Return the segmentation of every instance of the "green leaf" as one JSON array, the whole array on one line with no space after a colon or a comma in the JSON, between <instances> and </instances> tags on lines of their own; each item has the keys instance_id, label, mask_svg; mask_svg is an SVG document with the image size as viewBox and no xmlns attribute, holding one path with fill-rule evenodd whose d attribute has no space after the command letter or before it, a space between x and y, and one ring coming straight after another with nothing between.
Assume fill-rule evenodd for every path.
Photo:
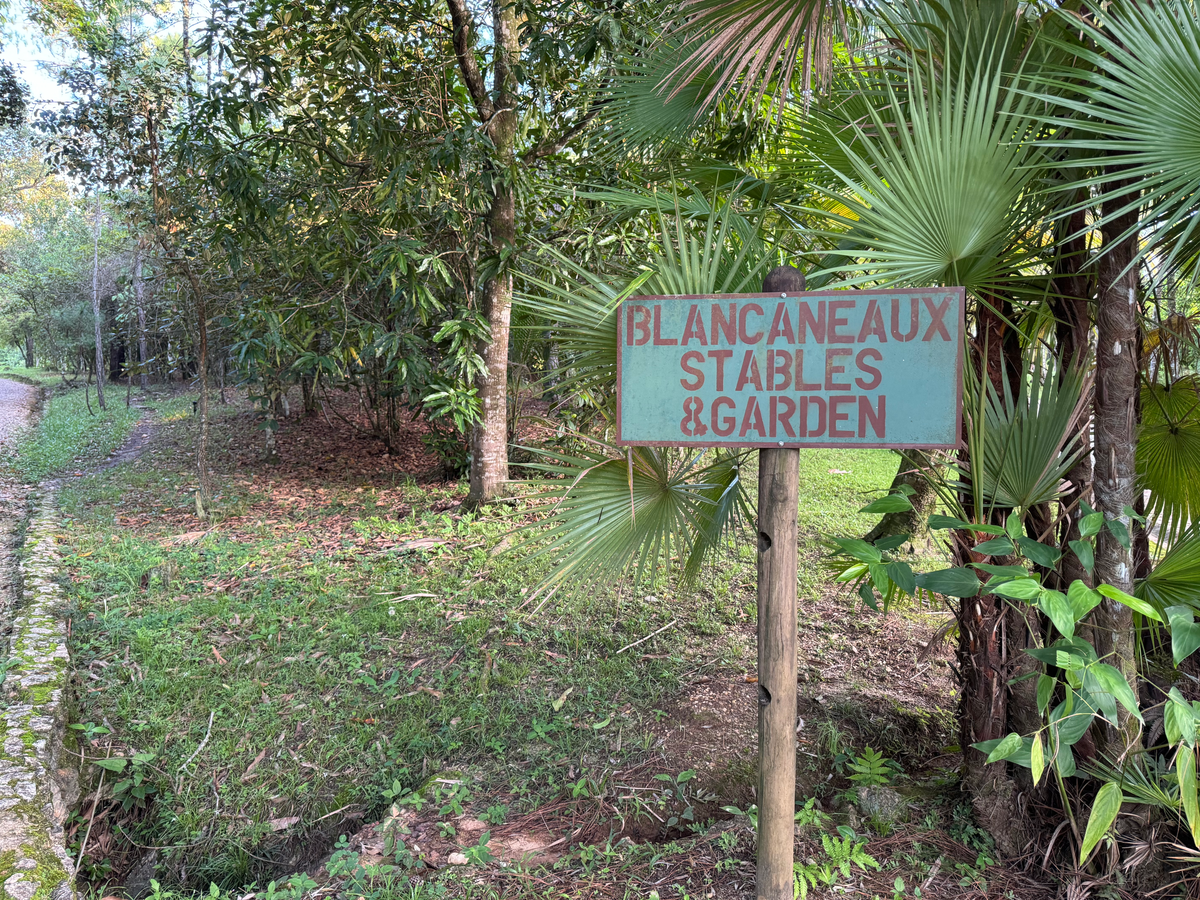
<instances>
[{"instance_id":1,"label":"green leaf","mask_svg":"<svg viewBox=\"0 0 1200 900\"><path fill-rule=\"evenodd\" d=\"M863 602L872 609L878 612L879 608L873 591L870 585L865 581L858 587L858 593Z\"/></svg>"},{"instance_id":2,"label":"green leaf","mask_svg":"<svg viewBox=\"0 0 1200 900\"><path fill-rule=\"evenodd\" d=\"M1183 697L1178 688L1172 687L1168 695L1168 699L1164 707L1164 730L1170 743L1175 744L1182 740L1188 747L1194 747L1197 740L1196 718L1192 707Z\"/></svg>"},{"instance_id":3,"label":"green leaf","mask_svg":"<svg viewBox=\"0 0 1200 900\"><path fill-rule=\"evenodd\" d=\"M1127 527L1124 522L1117 519L1109 519L1105 523L1111 533L1127 551L1131 549L1131 538Z\"/></svg>"},{"instance_id":4,"label":"green leaf","mask_svg":"<svg viewBox=\"0 0 1200 900\"><path fill-rule=\"evenodd\" d=\"M967 530L972 528L971 524L963 520L953 517L940 514L932 514L928 520L928 527L932 530L944 530L948 529L963 530Z\"/></svg>"},{"instance_id":5,"label":"green leaf","mask_svg":"<svg viewBox=\"0 0 1200 900\"><path fill-rule=\"evenodd\" d=\"M894 561L886 565L887 574L900 590L906 594L911 595L915 593L917 588L915 575L911 566L904 562Z\"/></svg>"},{"instance_id":6,"label":"green leaf","mask_svg":"<svg viewBox=\"0 0 1200 900\"><path fill-rule=\"evenodd\" d=\"M1116 783L1108 782L1103 785L1098 792L1091 811L1080 851L1080 866L1084 864L1092 851L1108 831L1116 819L1124 799L1121 788Z\"/></svg>"},{"instance_id":7,"label":"green leaf","mask_svg":"<svg viewBox=\"0 0 1200 900\"><path fill-rule=\"evenodd\" d=\"M1019 539L1024 533L1021 519L1016 510L1013 510L1008 516L1005 523L1005 529L1008 537L1015 541Z\"/></svg>"},{"instance_id":8,"label":"green leaf","mask_svg":"<svg viewBox=\"0 0 1200 900\"><path fill-rule=\"evenodd\" d=\"M1015 552L1015 547L1012 541L1006 537L998 537L976 545L973 549L977 552L986 556L1006 556Z\"/></svg>"},{"instance_id":9,"label":"green leaf","mask_svg":"<svg viewBox=\"0 0 1200 900\"><path fill-rule=\"evenodd\" d=\"M1090 543L1080 540L1073 540L1068 542L1068 545L1078 558L1081 564L1089 574L1093 573L1095 564L1094 559L1094 551Z\"/></svg>"},{"instance_id":10,"label":"green leaf","mask_svg":"<svg viewBox=\"0 0 1200 900\"><path fill-rule=\"evenodd\" d=\"M1075 620L1080 621L1102 602L1103 597L1099 592L1089 588L1082 580L1075 579L1068 588L1067 596L1072 608Z\"/></svg>"},{"instance_id":11,"label":"green leaf","mask_svg":"<svg viewBox=\"0 0 1200 900\"><path fill-rule=\"evenodd\" d=\"M1037 600L1043 589L1036 579L1029 577L1010 580L991 589L991 592L999 596L1014 599L1030 601Z\"/></svg>"},{"instance_id":12,"label":"green leaf","mask_svg":"<svg viewBox=\"0 0 1200 900\"><path fill-rule=\"evenodd\" d=\"M1061 552L1056 548L1040 543L1029 537L1023 537L1016 540L1022 552L1028 559L1045 568L1053 568L1061 558Z\"/></svg>"},{"instance_id":13,"label":"green leaf","mask_svg":"<svg viewBox=\"0 0 1200 900\"><path fill-rule=\"evenodd\" d=\"M1038 676L1037 687L1037 704L1039 713L1044 714L1053 696L1054 690L1057 684L1057 679L1049 675L1043 673Z\"/></svg>"},{"instance_id":14,"label":"green leaf","mask_svg":"<svg viewBox=\"0 0 1200 900\"><path fill-rule=\"evenodd\" d=\"M1123 508L1123 514L1130 518L1131 520L1136 521L1145 526L1147 520L1145 516L1135 511L1132 506L1127 504Z\"/></svg>"},{"instance_id":15,"label":"green leaf","mask_svg":"<svg viewBox=\"0 0 1200 900\"><path fill-rule=\"evenodd\" d=\"M1072 607L1064 593L1043 588L1037 597L1037 605L1050 619L1054 625L1063 636L1069 638L1073 636L1075 620ZM1003 586L1008 587L1016 582Z\"/></svg>"},{"instance_id":16,"label":"green leaf","mask_svg":"<svg viewBox=\"0 0 1200 900\"><path fill-rule=\"evenodd\" d=\"M1144 601L1128 594L1110 585L1102 584L1097 587L1097 591L1105 597L1123 604L1139 614L1156 621L1162 621L1161 617L1153 607Z\"/></svg>"},{"instance_id":17,"label":"green leaf","mask_svg":"<svg viewBox=\"0 0 1200 900\"><path fill-rule=\"evenodd\" d=\"M1079 526L1081 536L1085 538L1097 535L1103 526L1104 520L1103 512L1091 512L1081 518Z\"/></svg>"},{"instance_id":18,"label":"green leaf","mask_svg":"<svg viewBox=\"0 0 1200 900\"><path fill-rule=\"evenodd\" d=\"M1172 650L1176 667L1200 647L1200 625L1195 624L1193 610L1186 606L1172 606L1165 610L1168 619L1172 642Z\"/></svg>"},{"instance_id":19,"label":"green leaf","mask_svg":"<svg viewBox=\"0 0 1200 900\"><path fill-rule=\"evenodd\" d=\"M1031 770L1034 786L1039 783L1044 770L1044 753L1042 739L1040 733L1033 736L1033 742L1031 748Z\"/></svg>"},{"instance_id":20,"label":"green leaf","mask_svg":"<svg viewBox=\"0 0 1200 900\"><path fill-rule=\"evenodd\" d=\"M1018 565L1001 565L982 563L970 563L971 567L995 576L999 576L1008 578L1029 577L1029 572L1025 567Z\"/></svg>"},{"instance_id":21,"label":"green leaf","mask_svg":"<svg viewBox=\"0 0 1200 900\"><path fill-rule=\"evenodd\" d=\"M1066 778L1070 778L1076 774L1076 764L1070 744L1060 741L1058 745L1055 760L1055 768L1061 777Z\"/></svg>"},{"instance_id":22,"label":"green leaf","mask_svg":"<svg viewBox=\"0 0 1200 900\"><path fill-rule=\"evenodd\" d=\"M1049 718L1050 723L1057 727L1059 739L1062 743L1069 746L1078 742L1087 731L1099 709L1084 691L1068 691L1068 696L1051 711Z\"/></svg>"},{"instance_id":23,"label":"green leaf","mask_svg":"<svg viewBox=\"0 0 1200 900\"><path fill-rule=\"evenodd\" d=\"M1132 688L1119 670L1109 664L1097 663L1092 666L1090 670L1103 687L1135 718L1140 721L1144 721L1135 695Z\"/></svg>"},{"instance_id":24,"label":"green leaf","mask_svg":"<svg viewBox=\"0 0 1200 900\"><path fill-rule=\"evenodd\" d=\"M989 753L986 762L990 764L1002 760L1007 760L1015 754L1021 749L1022 742L1021 735L1014 733L1010 733L1000 741L998 745Z\"/></svg>"},{"instance_id":25,"label":"green leaf","mask_svg":"<svg viewBox=\"0 0 1200 900\"><path fill-rule=\"evenodd\" d=\"M955 567L916 576L915 580L918 587L936 593L959 598L967 598L976 596L981 586L980 581L970 569L965 567Z\"/></svg>"},{"instance_id":26,"label":"green leaf","mask_svg":"<svg viewBox=\"0 0 1200 900\"><path fill-rule=\"evenodd\" d=\"M903 494L895 493L880 498L861 508L859 512L865 514L886 514L911 510L913 509L911 502Z\"/></svg>"},{"instance_id":27,"label":"green leaf","mask_svg":"<svg viewBox=\"0 0 1200 900\"><path fill-rule=\"evenodd\" d=\"M94 761L96 765L108 771L116 773L122 772L126 767L128 760L120 757L112 757L114 758L100 759Z\"/></svg>"},{"instance_id":28,"label":"green leaf","mask_svg":"<svg viewBox=\"0 0 1200 900\"><path fill-rule=\"evenodd\" d=\"M1196 752L1191 746L1181 745L1176 756L1176 766L1180 790L1180 797L1194 842L1200 841L1200 804L1197 797Z\"/></svg>"},{"instance_id":29,"label":"green leaf","mask_svg":"<svg viewBox=\"0 0 1200 900\"><path fill-rule=\"evenodd\" d=\"M876 547L862 540L850 538L833 538L832 541L846 554L853 558L869 564L877 564L882 562L882 554Z\"/></svg>"},{"instance_id":30,"label":"green leaf","mask_svg":"<svg viewBox=\"0 0 1200 900\"><path fill-rule=\"evenodd\" d=\"M874 546L881 551L891 551L901 546L912 538L909 534L902 533L888 536L879 539L873 542Z\"/></svg>"}]
</instances>

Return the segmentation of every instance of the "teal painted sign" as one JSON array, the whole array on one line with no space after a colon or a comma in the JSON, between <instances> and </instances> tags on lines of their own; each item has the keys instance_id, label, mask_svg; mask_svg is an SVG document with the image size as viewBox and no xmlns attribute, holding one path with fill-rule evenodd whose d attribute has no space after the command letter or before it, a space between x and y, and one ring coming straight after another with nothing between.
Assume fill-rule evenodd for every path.
<instances>
[{"instance_id":1,"label":"teal painted sign","mask_svg":"<svg viewBox=\"0 0 1200 900\"><path fill-rule=\"evenodd\" d=\"M909 290L805 292L797 294L719 295L688 297L631 297L618 310L618 443L667 446L952 448L960 445L964 292L963 288Z\"/></svg>"}]
</instances>

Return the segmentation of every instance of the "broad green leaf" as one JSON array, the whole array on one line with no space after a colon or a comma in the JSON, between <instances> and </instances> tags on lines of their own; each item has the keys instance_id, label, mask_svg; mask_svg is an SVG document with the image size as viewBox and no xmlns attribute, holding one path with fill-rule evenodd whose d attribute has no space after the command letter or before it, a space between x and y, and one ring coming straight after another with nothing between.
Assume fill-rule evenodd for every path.
<instances>
[{"instance_id":1,"label":"broad green leaf","mask_svg":"<svg viewBox=\"0 0 1200 900\"><path fill-rule=\"evenodd\" d=\"M959 598L967 598L976 596L981 586L980 581L970 569L963 567L955 567L916 576L915 580L918 587L936 593Z\"/></svg>"},{"instance_id":2,"label":"broad green leaf","mask_svg":"<svg viewBox=\"0 0 1200 900\"><path fill-rule=\"evenodd\" d=\"M1044 770L1044 753L1042 739L1040 733L1033 736L1033 742L1031 748L1031 770L1033 781L1035 786L1039 783Z\"/></svg>"},{"instance_id":3,"label":"broad green leaf","mask_svg":"<svg viewBox=\"0 0 1200 900\"><path fill-rule=\"evenodd\" d=\"M1018 736L1018 746L1014 749L1006 751L1005 761L1027 768L1031 766L1031 757L1032 739L1028 737L1022 737ZM1003 743L1015 736L1011 734L1003 738L974 743L972 747L989 756Z\"/></svg>"},{"instance_id":4,"label":"broad green leaf","mask_svg":"<svg viewBox=\"0 0 1200 900\"><path fill-rule=\"evenodd\" d=\"M1075 620L1080 621L1102 602L1102 594L1090 588L1080 580L1076 579L1068 588L1067 596L1072 608Z\"/></svg>"},{"instance_id":5,"label":"broad green leaf","mask_svg":"<svg viewBox=\"0 0 1200 900\"><path fill-rule=\"evenodd\" d=\"M889 551L898 548L911 539L909 534L888 535L873 542L874 546L881 551Z\"/></svg>"},{"instance_id":6,"label":"broad green leaf","mask_svg":"<svg viewBox=\"0 0 1200 900\"><path fill-rule=\"evenodd\" d=\"M1057 726L1060 741L1067 746L1073 745L1079 741L1087 731L1098 711L1094 702L1082 691L1074 692L1068 691L1068 697L1051 711L1049 718L1051 724Z\"/></svg>"},{"instance_id":7,"label":"broad green leaf","mask_svg":"<svg viewBox=\"0 0 1200 900\"><path fill-rule=\"evenodd\" d=\"M1097 587L1098 592L1109 599L1119 602L1145 617L1162 622L1161 617L1153 607L1144 601L1128 594L1110 585L1103 584Z\"/></svg>"},{"instance_id":8,"label":"broad green leaf","mask_svg":"<svg viewBox=\"0 0 1200 900\"><path fill-rule=\"evenodd\" d=\"M1103 526L1104 518L1102 512L1091 512L1081 518L1079 525L1081 536L1085 538L1097 535Z\"/></svg>"},{"instance_id":9,"label":"broad green leaf","mask_svg":"<svg viewBox=\"0 0 1200 900\"><path fill-rule=\"evenodd\" d=\"M910 595L914 594L916 590L916 577L910 565L900 561L895 561L887 564L886 569L888 575L901 591Z\"/></svg>"},{"instance_id":10,"label":"broad green leaf","mask_svg":"<svg viewBox=\"0 0 1200 900\"><path fill-rule=\"evenodd\" d=\"M1123 514L1129 517L1131 520L1136 521L1145 526L1147 520L1145 516L1135 511L1132 506L1127 504L1123 508Z\"/></svg>"},{"instance_id":11,"label":"broad green leaf","mask_svg":"<svg viewBox=\"0 0 1200 900\"><path fill-rule=\"evenodd\" d=\"M992 575L1010 578L1021 577L1029 577L1029 572L1025 567L1017 565L1000 565L984 563L970 563L971 566L976 569Z\"/></svg>"},{"instance_id":12,"label":"broad green leaf","mask_svg":"<svg viewBox=\"0 0 1200 900\"><path fill-rule=\"evenodd\" d=\"M973 548L976 552L986 556L1006 556L1015 553L1015 547L1012 541L1007 537L997 537L977 545Z\"/></svg>"},{"instance_id":13,"label":"broad green leaf","mask_svg":"<svg viewBox=\"0 0 1200 900\"><path fill-rule=\"evenodd\" d=\"M890 494L874 501L860 509L859 512L865 514L885 514L905 511L913 509L911 502L902 494Z\"/></svg>"},{"instance_id":14,"label":"broad green leaf","mask_svg":"<svg viewBox=\"0 0 1200 900\"><path fill-rule=\"evenodd\" d=\"M1131 538L1127 527L1124 522L1117 519L1109 519L1105 523L1111 533L1127 551L1131 549Z\"/></svg>"},{"instance_id":15,"label":"broad green leaf","mask_svg":"<svg viewBox=\"0 0 1200 900\"><path fill-rule=\"evenodd\" d=\"M1180 605L1168 607L1165 611L1168 619L1172 642L1172 650L1176 667L1200 647L1200 626L1194 622L1194 613L1190 607Z\"/></svg>"},{"instance_id":16,"label":"broad green leaf","mask_svg":"<svg viewBox=\"0 0 1200 900\"><path fill-rule=\"evenodd\" d=\"M1031 601L1038 598L1043 589L1037 580L1033 578L1019 578L999 585L990 590L997 595L1011 599Z\"/></svg>"},{"instance_id":17,"label":"broad green leaf","mask_svg":"<svg viewBox=\"0 0 1200 900\"><path fill-rule=\"evenodd\" d=\"M1049 675L1043 673L1038 676L1037 689L1037 704L1039 713L1044 714L1053 696L1054 690L1057 684L1057 679Z\"/></svg>"},{"instance_id":18,"label":"broad green leaf","mask_svg":"<svg viewBox=\"0 0 1200 900\"><path fill-rule=\"evenodd\" d=\"M1010 733L1000 741L1000 742L989 754L986 761L990 764L1002 760L1006 760L1012 756L1021 749L1021 735L1014 733Z\"/></svg>"},{"instance_id":19,"label":"broad green leaf","mask_svg":"<svg viewBox=\"0 0 1200 900\"><path fill-rule=\"evenodd\" d=\"M1055 760L1055 768L1061 777L1066 778L1072 777L1076 772L1076 765L1071 746L1067 743L1061 740L1058 742Z\"/></svg>"},{"instance_id":20,"label":"broad green leaf","mask_svg":"<svg viewBox=\"0 0 1200 900\"><path fill-rule=\"evenodd\" d=\"M1050 619L1054 625L1063 636L1069 638L1073 636L1075 620L1072 607L1066 596L1062 592L1046 589L1042 589L1037 597L1037 605ZM1007 588L1016 582L1001 587Z\"/></svg>"},{"instance_id":21,"label":"broad green leaf","mask_svg":"<svg viewBox=\"0 0 1200 900\"><path fill-rule=\"evenodd\" d=\"M882 562L882 554L876 547L862 540L850 538L833 538L832 541L846 554L853 558L869 564L877 564Z\"/></svg>"},{"instance_id":22,"label":"broad green leaf","mask_svg":"<svg viewBox=\"0 0 1200 900\"><path fill-rule=\"evenodd\" d=\"M123 771L127 764L128 760L120 757L113 757L111 758L94 760L96 765L111 772L118 773Z\"/></svg>"},{"instance_id":23,"label":"broad green leaf","mask_svg":"<svg viewBox=\"0 0 1200 900\"><path fill-rule=\"evenodd\" d=\"M1023 555L1037 564L1046 568L1053 568L1061 558L1061 554L1058 549L1041 543L1029 537L1022 537L1017 539L1017 543Z\"/></svg>"},{"instance_id":24,"label":"broad green leaf","mask_svg":"<svg viewBox=\"0 0 1200 900\"><path fill-rule=\"evenodd\" d=\"M1194 747L1197 739L1196 717L1192 707L1183 697L1178 688L1172 687L1169 692L1167 701L1164 707L1164 730L1170 743L1175 744L1182 740L1188 747Z\"/></svg>"},{"instance_id":25,"label":"broad green leaf","mask_svg":"<svg viewBox=\"0 0 1200 900\"><path fill-rule=\"evenodd\" d=\"M928 520L928 527L932 530L944 530L948 529L963 530L972 529L971 524L961 519L940 514L932 514Z\"/></svg>"},{"instance_id":26,"label":"broad green leaf","mask_svg":"<svg viewBox=\"0 0 1200 900\"><path fill-rule=\"evenodd\" d=\"M1080 866L1085 863L1091 852L1108 831L1116 819L1124 799L1121 788L1116 783L1108 782L1101 787L1096 796L1088 821L1080 852Z\"/></svg>"},{"instance_id":27,"label":"broad green leaf","mask_svg":"<svg viewBox=\"0 0 1200 900\"><path fill-rule=\"evenodd\" d=\"M890 579L885 566L881 564L871 564L868 568L870 579L874 587L882 594L886 594L890 586Z\"/></svg>"},{"instance_id":28,"label":"broad green leaf","mask_svg":"<svg viewBox=\"0 0 1200 900\"><path fill-rule=\"evenodd\" d=\"M1100 663L1092 665L1090 670L1105 689L1134 717L1140 721L1144 721L1135 696L1131 687L1120 671L1111 665Z\"/></svg>"},{"instance_id":29,"label":"broad green leaf","mask_svg":"<svg viewBox=\"0 0 1200 900\"><path fill-rule=\"evenodd\" d=\"M1021 519L1015 509L1008 516L1005 523L1005 530L1008 537L1015 541L1019 539L1024 533Z\"/></svg>"},{"instance_id":30,"label":"broad green leaf","mask_svg":"<svg viewBox=\"0 0 1200 900\"><path fill-rule=\"evenodd\" d=\"M864 581L859 587L858 594L865 604L875 611L879 611L879 607L876 600L873 590L868 582Z\"/></svg>"},{"instance_id":31,"label":"broad green leaf","mask_svg":"<svg viewBox=\"0 0 1200 900\"><path fill-rule=\"evenodd\" d=\"M1068 543L1071 550L1075 553L1081 564L1089 574L1093 573L1095 564L1094 557L1094 551L1090 543L1080 540L1073 540Z\"/></svg>"},{"instance_id":32,"label":"broad green leaf","mask_svg":"<svg viewBox=\"0 0 1200 900\"><path fill-rule=\"evenodd\" d=\"M1196 762L1196 752L1192 747L1184 745L1179 748L1176 759L1176 766L1180 791L1180 797L1194 842L1200 840L1200 804L1197 797Z\"/></svg>"}]
</instances>

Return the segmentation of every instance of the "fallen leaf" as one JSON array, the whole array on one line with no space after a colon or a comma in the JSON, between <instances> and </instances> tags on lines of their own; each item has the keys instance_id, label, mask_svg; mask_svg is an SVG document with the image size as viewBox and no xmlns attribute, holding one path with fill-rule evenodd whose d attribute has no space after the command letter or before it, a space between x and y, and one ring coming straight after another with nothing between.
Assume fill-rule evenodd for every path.
<instances>
[{"instance_id":1,"label":"fallen leaf","mask_svg":"<svg viewBox=\"0 0 1200 900\"><path fill-rule=\"evenodd\" d=\"M570 687L560 695L557 700L553 701L552 706L554 711L560 711L569 695L573 693L574 687Z\"/></svg>"},{"instance_id":2,"label":"fallen leaf","mask_svg":"<svg viewBox=\"0 0 1200 900\"><path fill-rule=\"evenodd\" d=\"M244 773L240 780L244 783L249 781L254 770L265 757L268 750L264 748L255 758Z\"/></svg>"},{"instance_id":3,"label":"fallen leaf","mask_svg":"<svg viewBox=\"0 0 1200 900\"><path fill-rule=\"evenodd\" d=\"M210 647L214 656L219 664L223 665L227 663L227 661L219 652L215 646Z\"/></svg>"},{"instance_id":4,"label":"fallen leaf","mask_svg":"<svg viewBox=\"0 0 1200 900\"><path fill-rule=\"evenodd\" d=\"M300 821L300 817L295 816L272 819L268 821L273 831L282 831L296 824Z\"/></svg>"}]
</instances>

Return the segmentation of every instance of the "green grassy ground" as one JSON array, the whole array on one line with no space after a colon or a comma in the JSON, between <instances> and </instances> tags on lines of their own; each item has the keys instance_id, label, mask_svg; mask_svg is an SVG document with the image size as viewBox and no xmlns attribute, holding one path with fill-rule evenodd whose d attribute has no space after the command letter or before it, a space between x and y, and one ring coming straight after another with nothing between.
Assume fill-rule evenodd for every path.
<instances>
[{"instance_id":1,"label":"green grassy ground","mask_svg":"<svg viewBox=\"0 0 1200 900\"><path fill-rule=\"evenodd\" d=\"M178 400L163 409L155 443L138 462L67 483L60 498L69 529L71 648L77 672L77 730L87 756L130 758L118 777L112 812L96 833L111 837L112 853L87 857L86 873L98 889L145 846L158 847L161 876L237 889L295 865L305 847L324 847L440 773L453 773L468 786L456 803L496 824L604 785L612 773L660 764L652 729L683 684L709 673L754 670L746 636L754 605L754 551L745 545L704 576L699 592L682 596L667 579L657 585L601 585L530 601L546 563L520 552L493 553L525 508L464 518L452 510L458 488L418 486L401 478L347 475L318 482L275 470L237 469L238 441L259 440L244 414L217 407L218 521L203 525L191 518L190 405ZM874 520L855 511L889 484L897 458L883 451L801 453L802 585L815 589L820 533L862 534ZM617 652L673 621L677 623L630 652ZM33 441L52 446L53 417ZM636 815L636 802L615 800L618 813Z\"/></svg>"}]
</instances>

